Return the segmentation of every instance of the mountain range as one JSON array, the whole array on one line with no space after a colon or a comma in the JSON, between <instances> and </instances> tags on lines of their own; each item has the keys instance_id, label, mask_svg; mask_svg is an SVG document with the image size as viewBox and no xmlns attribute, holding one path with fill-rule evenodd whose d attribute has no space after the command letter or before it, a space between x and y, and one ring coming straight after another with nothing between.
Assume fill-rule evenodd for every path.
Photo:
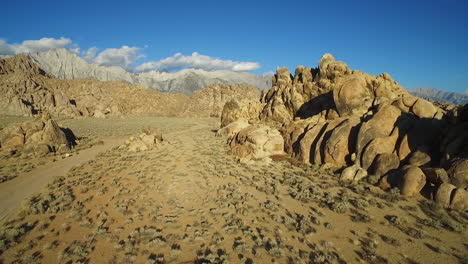
<instances>
[{"instance_id":1,"label":"mountain range","mask_svg":"<svg viewBox=\"0 0 468 264\"><path fill-rule=\"evenodd\" d=\"M462 105L468 103L468 94L462 94L451 92L447 92L439 90L432 88L421 87L413 90L408 90L410 93L418 97L428 100L432 101L443 102Z\"/></svg>"},{"instance_id":2,"label":"mountain range","mask_svg":"<svg viewBox=\"0 0 468 264\"><path fill-rule=\"evenodd\" d=\"M217 84L225 83L233 85L243 84L256 87L260 90L271 88L271 80L272 74L257 75L246 72L238 72L221 70L219 71L207 71L199 69L186 69L173 73L153 71L138 73L131 73L120 67L114 66L104 66L89 63L84 59L65 49L55 49L50 51L29 53L27 56L42 69L50 75L58 79L94 79L104 81L122 81L131 84L149 88L153 88L163 92L180 93L190 95L195 91Z\"/></svg>"}]
</instances>

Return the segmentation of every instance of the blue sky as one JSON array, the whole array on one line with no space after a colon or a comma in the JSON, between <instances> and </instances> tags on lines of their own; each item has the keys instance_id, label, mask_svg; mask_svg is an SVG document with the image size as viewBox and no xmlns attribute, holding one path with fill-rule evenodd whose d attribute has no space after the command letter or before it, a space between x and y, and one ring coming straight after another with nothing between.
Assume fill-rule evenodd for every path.
<instances>
[{"instance_id":1,"label":"blue sky","mask_svg":"<svg viewBox=\"0 0 468 264\"><path fill-rule=\"evenodd\" d=\"M261 1L91 1L45 1L7 1L3 4L0 52L12 51L11 46L20 51L24 40L57 39L64 38L68 48L79 48L79 55L86 57L86 51L98 51L88 53L88 60L106 65L121 64L129 69L140 69L175 70L185 67L198 67L210 69L222 68L252 71L259 74L275 70L277 66L287 66L292 73L297 65L316 67L322 54L329 52L352 68L375 74L387 72L405 88L429 87L462 93L468 88L468 0L424 1ZM42 41L50 44L54 41Z\"/></svg>"}]
</instances>

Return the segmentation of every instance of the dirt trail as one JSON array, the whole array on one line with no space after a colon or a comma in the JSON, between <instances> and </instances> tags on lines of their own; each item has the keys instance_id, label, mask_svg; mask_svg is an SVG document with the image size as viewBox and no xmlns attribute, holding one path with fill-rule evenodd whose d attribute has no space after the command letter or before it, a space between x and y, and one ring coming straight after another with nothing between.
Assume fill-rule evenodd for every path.
<instances>
[{"instance_id":1,"label":"dirt trail","mask_svg":"<svg viewBox=\"0 0 468 264\"><path fill-rule=\"evenodd\" d=\"M39 191L55 177L58 176L64 175L73 167L84 163L95 158L97 154L119 145L123 143L124 139L120 138L103 139L104 144L100 145L96 145L88 149L83 150L76 154L64 159L60 159L56 162L47 164L36 168L29 172L24 173L9 181L0 184L0 222L2 222L8 218L19 206L23 200L29 197L33 194Z\"/></svg>"},{"instance_id":2,"label":"dirt trail","mask_svg":"<svg viewBox=\"0 0 468 264\"><path fill-rule=\"evenodd\" d=\"M74 154L70 157L58 160L57 162L38 167L11 180L0 184L0 223L7 219L20 205L23 200L29 197L33 194L39 191L51 181L54 177L64 175L73 167L80 165L96 157L96 155L110 149L123 143L126 138L109 138L103 140L105 144L93 146L93 147L79 152L79 154ZM172 137L183 134L189 134L193 131L207 126L202 124L195 124L187 129L179 130L167 133Z\"/></svg>"}]
</instances>

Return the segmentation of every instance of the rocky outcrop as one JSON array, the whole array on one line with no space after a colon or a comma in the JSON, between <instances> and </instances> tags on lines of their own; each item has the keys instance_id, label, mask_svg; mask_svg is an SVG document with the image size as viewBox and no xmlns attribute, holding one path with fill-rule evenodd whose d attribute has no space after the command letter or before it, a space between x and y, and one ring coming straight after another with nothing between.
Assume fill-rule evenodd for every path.
<instances>
[{"instance_id":1,"label":"rocky outcrop","mask_svg":"<svg viewBox=\"0 0 468 264\"><path fill-rule=\"evenodd\" d=\"M327 54L322 57L317 70L300 66L293 77L286 68L279 68L273 79L273 88L262 92L261 101L264 105L259 117L261 122L276 122L285 141L284 150L293 158L298 159L301 163L323 165L341 172L340 179L344 181L357 181L368 177L370 182L377 183L383 188L398 187L403 195L410 197L415 196L426 186L433 190L442 184L452 184L462 191L467 185L468 136L466 132L468 125L468 106L456 107L430 102L412 95L400 86L386 73L376 76L350 69L342 62L338 62L331 55Z\"/></svg>"},{"instance_id":2,"label":"rocky outcrop","mask_svg":"<svg viewBox=\"0 0 468 264\"><path fill-rule=\"evenodd\" d=\"M75 137L72 131L68 129L59 127L57 123L47 114L33 121L29 121L19 124L14 124L5 128L0 131L0 150L3 156L8 156L18 152L24 155L30 155L38 157L44 156L50 153L62 153L68 151L75 143Z\"/></svg>"},{"instance_id":3,"label":"rocky outcrop","mask_svg":"<svg viewBox=\"0 0 468 264\"><path fill-rule=\"evenodd\" d=\"M234 85L242 84L256 87L261 90L266 89L271 87L271 76L267 74L263 75L256 75L246 72L220 71L206 71L198 69L187 69L172 73L152 71L141 73L130 73L120 67L108 67L89 63L75 54L70 52L65 49L56 49L43 52L32 53L28 54L29 58L52 76L59 79L93 79L103 81L119 81L147 88L152 88L162 92L181 93L189 96L196 91L214 85L224 83Z\"/></svg>"},{"instance_id":4,"label":"rocky outcrop","mask_svg":"<svg viewBox=\"0 0 468 264\"><path fill-rule=\"evenodd\" d=\"M125 149L131 152L135 152L146 151L152 149L156 147L163 142L163 138L162 134L159 130L155 129L142 129L141 133L137 136L131 136L125 141L123 145L120 146L120 149Z\"/></svg>"}]
</instances>

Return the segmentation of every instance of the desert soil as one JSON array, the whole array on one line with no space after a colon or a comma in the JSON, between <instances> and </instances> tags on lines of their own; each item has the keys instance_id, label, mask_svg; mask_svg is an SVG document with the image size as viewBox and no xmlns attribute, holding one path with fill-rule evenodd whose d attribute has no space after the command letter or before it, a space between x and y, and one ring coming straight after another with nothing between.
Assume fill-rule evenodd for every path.
<instances>
[{"instance_id":1,"label":"desert soil","mask_svg":"<svg viewBox=\"0 0 468 264\"><path fill-rule=\"evenodd\" d=\"M0 184L0 222L9 217L13 213L15 209L19 208L21 202L35 193L39 191L49 183L51 182L54 177L64 175L73 167L84 163L94 159L97 154L122 144L124 140L121 138L110 138L103 140L102 144L96 145L76 153L69 154L70 156L64 154L57 157L56 161L48 164L44 164L28 172L21 174L13 179Z\"/></svg>"},{"instance_id":2,"label":"desert soil","mask_svg":"<svg viewBox=\"0 0 468 264\"><path fill-rule=\"evenodd\" d=\"M214 136L219 124L219 119L135 118L97 122L89 119L63 121L78 134L104 139L103 149L112 145L105 143L108 137L136 133L140 127L156 127L163 131L164 143L148 151L133 153L114 147L97 155L87 161L78 159L85 149L75 156L76 165L65 174L66 166L59 177L52 179L50 184L25 201L17 214L4 223L0 232L0 263L228 263L318 263L466 263L468 259L467 213L448 212L422 197L406 199L394 191L385 193L373 186L363 183L342 185L332 172L312 166L294 166L285 159L264 163L239 164L234 157L227 155L226 139ZM20 181L21 176L1 184L1 190L8 189L5 184L18 192L31 192L35 187L26 183L21 188L13 184L14 180ZM36 167L27 179L38 177L45 183L53 176L44 172L48 168ZM87 151L97 151L97 145Z\"/></svg>"}]
</instances>

